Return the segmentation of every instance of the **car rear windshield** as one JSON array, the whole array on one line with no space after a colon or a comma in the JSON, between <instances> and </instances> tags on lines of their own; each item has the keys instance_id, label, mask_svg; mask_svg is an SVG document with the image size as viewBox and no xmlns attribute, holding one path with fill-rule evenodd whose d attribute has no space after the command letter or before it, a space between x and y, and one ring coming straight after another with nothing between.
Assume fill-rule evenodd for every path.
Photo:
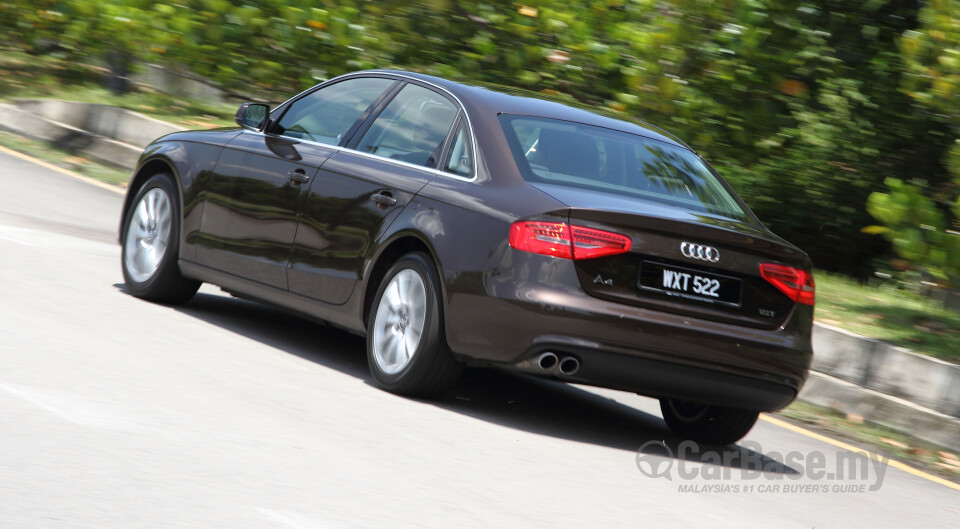
<instances>
[{"instance_id":1,"label":"car rear windshield","mask_svg":"<svg viewBox=\"0 0 960 529\"><path fill-rule=\"evenodd\" d=\"M747 216L737 201L699 157L686 149L637 135L605 128L555 119L503 114L500 121L522 175L527 181L575 187L649 200L684 208L692 212L707 213L744 221Z\"/></svg>"}]
</instances>

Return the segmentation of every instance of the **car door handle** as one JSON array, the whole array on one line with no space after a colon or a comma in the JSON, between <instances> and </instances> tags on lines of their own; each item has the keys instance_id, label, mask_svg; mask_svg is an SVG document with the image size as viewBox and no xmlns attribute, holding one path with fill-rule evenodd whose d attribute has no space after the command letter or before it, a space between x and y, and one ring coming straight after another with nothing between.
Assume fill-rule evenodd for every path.
<instances>
[{"instance_id":1,"label":"car door handle","mask_svg":"<svg viewBox=\"0 0 960 529\"><path fill-rule=\"evenodd\" d=\"M393 206L397 204L397 199L390 195L389 192L382 192L376 193L371 196L371 200L377 203L379 207L388 207Z\"/></svg>"},{"instance_id":2,"label":"car door handle","mask_svg":"<svg viewBox=\"0 0 960 529\"><path fill-rule=\"evenodd\" d=\"M286 176L296 184L301 184L306 183L309 179L304 170L300 169L289 171Z\"/></svg>"}]
</instances>

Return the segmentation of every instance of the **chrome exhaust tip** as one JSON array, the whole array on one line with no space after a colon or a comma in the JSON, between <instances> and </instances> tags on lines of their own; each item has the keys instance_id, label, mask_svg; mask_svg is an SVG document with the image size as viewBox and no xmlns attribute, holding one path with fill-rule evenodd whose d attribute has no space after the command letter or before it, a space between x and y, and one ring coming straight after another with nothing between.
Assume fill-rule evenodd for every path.
<instances>
[{"instance_id":1,"label":"chrome exhaust tip","mask_svg":"<svg viewBox=\"0 0 960 529\"><path fill-rule=\"evenodd\" d=\"M558 363L558 358L555 353L549 352L545 352L540 355L537 359L537 365L541 370L548 371L552 370Z\"/></svg>"},{"instance_id":2,"label":"chrome exhaust tip","mask_svg":"<svg viewBox=\"0 0 960 529\"><path fill-rule=\"evenodd\" d=\"M564 357L559 363L559 371L561 374L570 376L575 374L579 371L580 367L580 361L574 357Z\"/></svg>"}]
</instances>

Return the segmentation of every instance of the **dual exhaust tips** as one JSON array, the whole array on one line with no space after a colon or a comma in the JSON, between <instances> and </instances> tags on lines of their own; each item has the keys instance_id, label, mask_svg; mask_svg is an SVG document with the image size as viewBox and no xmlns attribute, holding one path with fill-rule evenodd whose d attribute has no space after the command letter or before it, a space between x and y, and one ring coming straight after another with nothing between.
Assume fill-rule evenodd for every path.
<instances>
[{"instance_id":1,"label":"dual exhaust tips","mask_svg":"<svg viewBox=\"0 0 960 529\"><path fill-rule=\"evenodd\" d=\"M576 374L580 368L580 361L573 356L559 357L554 352L545 352L536 357L535 365L542 373L552 373L557 372L562 375L570 376Z\"/></svg>"}]
</instances>

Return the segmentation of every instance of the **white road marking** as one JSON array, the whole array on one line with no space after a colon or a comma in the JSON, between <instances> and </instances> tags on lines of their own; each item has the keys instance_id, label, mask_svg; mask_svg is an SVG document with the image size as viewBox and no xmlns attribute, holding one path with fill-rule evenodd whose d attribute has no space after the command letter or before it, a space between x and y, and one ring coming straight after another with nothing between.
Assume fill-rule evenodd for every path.
<instances>
[{"instance_id":1,"label":"white road marking","mask_svg":"<svg viewBox=\"0 0 960 529\"><path fill-rule=\"evenodd\" d=\"M0 234L0 239L30 247L38 247L39 245L23 241L9 237L1 235Z\"/></svg>"},{"instance_id":2,"label":"white road marking","mask_svg":"<svg viewBox=\"0 0 960 529\"><path fill-rule=\"evenodd\" d=\"M99 404L79 396L15 384L0 383L0 390L5 392L64 420L71 423L83 426L125 431L138 430L142 427L129 419L106 408Z\"/></svg>"},{"instance_id":3,"label":"white road marking","mask_svg":"<svg viewBox=\"0 0 960 529\"><path fill-rule=\"evenodd\" d=\"M255 509L266 517L272 519L272 520L292 529L315 529L319 526L312 524L306 524L296 516L289 513L285 513L259 507Z\"/></svg>"}]
</instances>

